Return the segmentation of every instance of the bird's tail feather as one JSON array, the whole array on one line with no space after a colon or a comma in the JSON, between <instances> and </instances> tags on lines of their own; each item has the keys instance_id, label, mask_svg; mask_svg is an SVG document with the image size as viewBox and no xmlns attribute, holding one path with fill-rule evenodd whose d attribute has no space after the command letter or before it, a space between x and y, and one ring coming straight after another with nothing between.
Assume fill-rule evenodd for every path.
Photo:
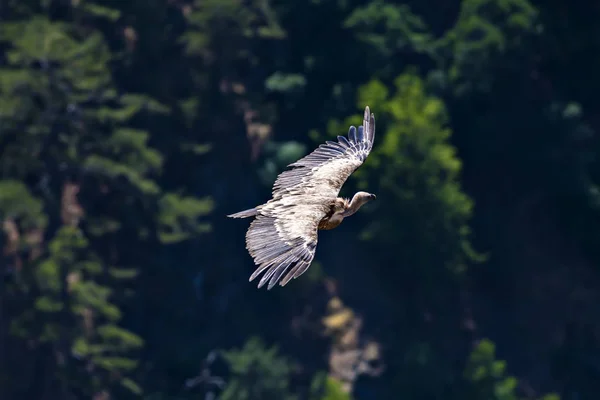
<instances>
[{"instance_id":1,"label":"bird's tail feather","mask_svg":"<svg viewBox=\"0 0 600 400\"><path fill-rule=\"evenodd\" d=\"M255 207L250 209L238 212L233 214L227 215L228 217L233 218L246 218L254 216L256 216L258 212L258 209L259 208Z\"/></svg>"}]
</instances>

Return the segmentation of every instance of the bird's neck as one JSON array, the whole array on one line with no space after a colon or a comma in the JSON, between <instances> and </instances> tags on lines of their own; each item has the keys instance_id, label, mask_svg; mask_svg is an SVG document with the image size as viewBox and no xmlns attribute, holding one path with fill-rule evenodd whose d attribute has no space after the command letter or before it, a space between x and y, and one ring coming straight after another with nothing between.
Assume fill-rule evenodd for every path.
<instances>
[{"instance_id":1,"label":"bird's neck","mask_svg":"<svg viewBox=\"0 0 600 400\"><path fill-rule=\"evenodd\" d=\"M356 195L351 199L353 200L349 201L345 199L344 206L345 204L345 209L343 213L343 217L347 217L352 215L358 211L358 210L363 204L357 196Z\"/></svg>"}]
</instances>

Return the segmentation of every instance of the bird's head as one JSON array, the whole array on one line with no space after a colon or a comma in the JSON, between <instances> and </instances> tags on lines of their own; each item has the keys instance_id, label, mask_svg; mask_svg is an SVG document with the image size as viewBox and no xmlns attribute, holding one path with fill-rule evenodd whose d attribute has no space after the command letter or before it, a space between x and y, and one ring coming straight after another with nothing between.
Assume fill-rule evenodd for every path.
<instances>
[{"instance_id":1,"label":"bird's head","mask_svg":"<svg viewBox=\"0 0 600 400\"><path fill-rule=\"evenodd\" d=\"M376 199L376 195L374 194L362 191L358 191L354 196L357 202L361 205L362 205L372 200Z\"/></svg>"},{"instance_id":2,"label":"bird's head","mask_svg":"<svg viewBox=\"0 0 600 400\"><path fill-rule=\"evenodd\" d=\"M375 199L376 197L375 195L367 192L360 191L354 194L352 199L347 206L346 211L342 215L343 217L347 217L354 214L356 212L366 203L370 201Z\"/></svg>"}]
</instances>

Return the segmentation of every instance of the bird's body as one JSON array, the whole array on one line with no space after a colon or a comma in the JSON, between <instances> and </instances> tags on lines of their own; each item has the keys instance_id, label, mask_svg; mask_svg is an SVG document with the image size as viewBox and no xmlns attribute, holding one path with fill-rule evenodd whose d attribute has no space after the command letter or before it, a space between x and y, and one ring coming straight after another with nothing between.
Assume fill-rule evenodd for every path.
<instances>
[{"instance_id":1,"label":"bird's body","mask_svg":"<svg viewBox=\"0 0 600 400\"><path fill-rule=\"evenodd\" d=\"M246 234L246 246L258 267L250 278L250 282L261 273L267 271L257 286L262 287L267 281L269 290L278 282L283 286L306 271L313 260L317 243L317 230L331 230L340 225L344 218L353 214L365 203L375 198L375 195L364 192L356 192L351 201L337 196L346 179L366 160L372 148L375 131L375 122L374 117L366 106L362 125L357 129L351 125L347 137L338 136L338 142L327 142L305 157L290 165L293 169L282 172L277 178L273 187L273 197L266 203L251 209L228 215L233 218L256 217Z\"/></svg>"},{"instance_id":2,"label":"bird's body","mask_svg":"<svg viewBox=\"0 0 600 400\"><path fill-rule=\"evenodd\" d=\"M320 230L330 230L335 228L340 225L344 218L343 213L349 206L349 201L346 199L337 197L331 204L328 213L319 221L318 228Z\"/></svg>"}]
</instances>

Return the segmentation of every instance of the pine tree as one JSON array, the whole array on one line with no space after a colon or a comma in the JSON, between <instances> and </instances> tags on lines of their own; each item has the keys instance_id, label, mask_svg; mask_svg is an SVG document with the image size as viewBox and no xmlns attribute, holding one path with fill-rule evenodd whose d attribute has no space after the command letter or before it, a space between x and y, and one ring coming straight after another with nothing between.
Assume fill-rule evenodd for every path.
<instances>
[{"instance_id":1,"label":"pine tree","mask_svg":"<svg viewBox=\"0 0 600 400\"><path fill-rule=\"evenodd\" d=\"M13 276L3 300L3 317L10 309L10 343L16 343L15 349L5 349L2 365L14 365L15 380L3 375L2 380L12 382L5 390L8 396L71 398L77 396L89 397L101 393L140 393L142 389L134 378L143 339L120 323L124 308L134 305L135 294L149 272L146 261L159 259L162 247L194 237L208 229L198 218L211 211L210 199L198 199L181 191L166 191L159 185L164 156L149 145L150 134L145 128L151 116L169 114L169 109L144 94L120 93L114 85L110 66L113 59L101 33L78 21L49 19L44 13L3 23L1 40L6 48L6 64L0 71L0 139L2 146L1 185L7 190L2 193L0 216L5 226L5 243L11 242L12 250L5 255L12 261L5 266ZM119 11L88 6L70 11L84 19L111 16ZM20 351L27 342L30 357L20 359Z\"/></svg>"},{"instance_id":2,"label":"pine tree","mask_svg":"<svg viewBox=\"0 0 600 400\"><path fill-rule=\"evenodd\" d=\"M231 375L225 388L220 396L220 400L269 400L273 399L292 400L298 398L289 390L289 382L291 371L289 362L279 355L276 347L267 348L259 338L252 338L247 341L242 349L235 349L225 352L224 356L231 368Z\"/></svg>"}]
</instances>

